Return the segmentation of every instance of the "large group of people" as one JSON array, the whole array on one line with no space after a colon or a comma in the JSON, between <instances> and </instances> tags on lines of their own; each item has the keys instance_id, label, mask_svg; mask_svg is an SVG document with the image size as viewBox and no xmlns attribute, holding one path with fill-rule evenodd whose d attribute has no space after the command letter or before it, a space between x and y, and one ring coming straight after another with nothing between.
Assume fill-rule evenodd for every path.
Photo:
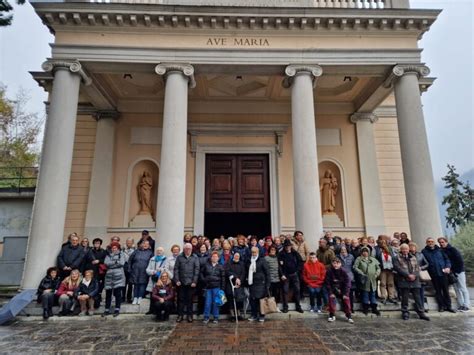
<instances>
[{"instance_id":1,"label":"large group of people","mask_svg":"<svg viewBox=\"0 0 474 355\"><path fill-rule=\"evenodd\" d=\"M59 253L56 266L48 269L38 288L38 302L42 304L44 319L51 318L53 306L59 305L59 316L72 315L91 316L100 307L105 290L105 304L102 316L119 316L122 302L138 305L149 295L150 303L148 314L155 314L158 321L168 321L170 313L177 310L177 322L194 320L194 301L197 297L197 311L202 317L204 323L219 323L220 312L231 312L231 320L246 318L247 304L251 307L249 321L265 322L265 313L260 307L262 298L273 297L282 305L281 312L288 313L290 298L294 301L296 312L304 313L301 300L309 295L310 312L318 314L326 311L329 323L334 321L338 301L348 323L353 323L354 302L360 301L362 313L380 315L379 302L397 304L401 302L402 319L409 320L409 295L413 297L418 318L429 321L425 307L425 285L430 279L434 289L439 312L456 312L451 303L449 285L454 285L458 306L457 311L466 311L470 309L463 259L459 251L444 238L426 238L426 246L419 252L416 244L411 241L406 233L396 233L392 236L382 235L377 237L340 238L327 231L321 239L317 250L310 250L301 231L297 231L292 235L269 236L262 239L252 236L221 237L213 239L186 234L181 245L173 245L169 253L159 246L155 250L155 241L145 229L137 243L130 237L121 246L119 237L114 236L106 249L102 248L103 240L95 238L90 247L88 238L80 239L77 234L71 234ZM222 307L223 293L229 302Z\"/></svg>"}]
</instances>

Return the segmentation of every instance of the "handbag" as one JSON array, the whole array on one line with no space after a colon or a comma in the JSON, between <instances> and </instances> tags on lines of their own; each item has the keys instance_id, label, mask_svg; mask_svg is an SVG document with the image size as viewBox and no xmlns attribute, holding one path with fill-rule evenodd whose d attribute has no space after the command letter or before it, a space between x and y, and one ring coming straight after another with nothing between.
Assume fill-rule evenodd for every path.
<instances>
[{"instance_id":1,"label":"handbag","mask_svg":"<svg viewBox=\"0 0 474 355\"><path fill-rule=\"evenodd\" d=\"M220 289L217 293L214 299L215 304L220 307L221 306L223 306L227 301L227 299L224 291Z\"/></svg>"},{"instance_id":2,"label":"handbag","mask_svg":"<svg viewBox=\"0 0 474 355\"><path fill-rule=\"evenodd\" d=\"M279 311L277 304L274 297L269 296L264 298L260 299L260 313L264 315L272 313L278 313Z\"/></svg>"},{"instance_id":3,"label":"handbag","mask_svg":"<svg viewBox=\"0 0 474 355\"><path fill-rule=\"evenodd\" d=\"M431 278L427 270L421 270L420 273L420 280L423 282L427 282L431 280Z\"/></svg>"},{"instance_id":4,"label":"handbag","mask_svg":"<svg viewBox=\"0 0 474 355\"><path fill-rule=\"evenodd\" d=\"M98 268L98 272L99 276L101 276L105 275L107 270L107 266L104 264L99 264Z\"/></svg>"},{"instance_id":5,"label":"handbag","mask_svg":"<svg viewBox=\"0 0 474 355\"><path fill-rule=\"evenodd\" d=\"M447 275L448 279L448 283L449 285L453 285L453 284L457 283L458 280L455 274L451 272L448 274Z\"/></svg>"}]
</instances>

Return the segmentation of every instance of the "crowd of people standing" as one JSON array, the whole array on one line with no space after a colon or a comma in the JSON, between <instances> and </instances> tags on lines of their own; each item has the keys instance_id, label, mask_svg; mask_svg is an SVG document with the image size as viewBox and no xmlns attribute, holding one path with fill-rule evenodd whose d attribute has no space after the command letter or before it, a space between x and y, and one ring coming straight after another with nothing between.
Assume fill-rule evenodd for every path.
<instances>
[{"instance_id":1,"label":"crowd of people standing","mask_svg":"<svg viewBox=\"0 0 474 355\"><path fill-rule=\"evenodd\" d=\"M173 245L169 254L159 245L155 250L155 242L146 229L136 244L132 238L127 239L122 247L119 237L112 237L111 242L106 248L102 248L103 241L99 238L94 239L90 247L88 239L71 234L57 257L57 266L49 268L38 288L38 301L43 305L43 317L47 319L52 316L52 305L59 304L60 316L75 314L81 316L92 315L100 307L105 289L105 304L102 316L119 316L122 302L139 305L146 296L150 297L149 314L155 314L158 321L167 321L171 312L177 311L177 322L194 320L193 300L197 298L197 312L203 314L203 323L218 322L221 311L230 311L232 320L246 318L246 305L250 305L250 321L265 322L265 315L260 306L260 300L270 296L282 305L281 312L288 313L291 296L297 312L304 313L301 300L309 295L310 312L318 314L327 311L329 323L334 321L338 301L348 323L353 323L354 302L358 301L362 303L361 312L380 315L379 302L397 304L401 302L402 319L409 320L408 302L410 294L415 302L415 310L421 320L429 320L426 314L424 285L430 279L434 289L439 311L456 312L451 303L449 284L454 285L458 306L457 311L468 311L470 306L462 255L443 237L437 239L427 238L425 247L420 251L405 233L396 233L391 237L382 234L376 239L369 237L340 239L329 231L319 240L319 249L311 251L300 230L292 234L260 239L255 236L222 237L211 240L202 236L185 235L182 245ZM224 293L231 304L235 303L235 307L221 307L219 300Z\"/></svg>"}]
</instances>

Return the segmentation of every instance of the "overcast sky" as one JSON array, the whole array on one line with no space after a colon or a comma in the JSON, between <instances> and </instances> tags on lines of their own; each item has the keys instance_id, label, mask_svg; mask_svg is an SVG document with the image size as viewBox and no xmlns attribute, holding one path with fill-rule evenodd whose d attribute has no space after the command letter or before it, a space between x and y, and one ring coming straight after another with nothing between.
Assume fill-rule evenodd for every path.
<instances>
[{"instance_id":1,"label":"overcast sky","mask_svg":"<svg viewBox=\"0 0 474 355\"><path fill-rule=\"evenodd\" d=\"M446 172L446 163L454 164L460 173L466 172L474 167L474 142L473 33L473 16L474 8L472 0L411 0L411 7L416 8L425 8L444 9L438 19L421 41L420 45L424 50L422 56L423 60L431 69L431 75L438 78L429 91L422 96L428 137L432 159L434 175L437 183ZM31 94L30 111L44 112L43 100L47 97L27 72L41 70L41 64L50 54L49 43L53 42L53 37L35 14L30 4L15 7L15 18L12 26L0 29L0 81L7 85L9 95L13 96L21 86Z\"/></svg>"}]
</instances>

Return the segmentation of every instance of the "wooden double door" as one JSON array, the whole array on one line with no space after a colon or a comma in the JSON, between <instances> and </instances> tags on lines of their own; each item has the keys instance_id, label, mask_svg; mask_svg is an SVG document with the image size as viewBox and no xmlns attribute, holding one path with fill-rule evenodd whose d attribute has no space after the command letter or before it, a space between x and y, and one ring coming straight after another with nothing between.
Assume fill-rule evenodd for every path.
<instances>
[{"instance_id":1,"label":"wooden double door","mask_svg":"<svg viewBox=\"0 0 474 355\"><path fill-rule=\"evenodd\" d=\"M206 190L205 213L270 213L269 190L269 172L268 155L262 154L251 155L219 154L206 155Z\"/></svg>"}]
</instances>

